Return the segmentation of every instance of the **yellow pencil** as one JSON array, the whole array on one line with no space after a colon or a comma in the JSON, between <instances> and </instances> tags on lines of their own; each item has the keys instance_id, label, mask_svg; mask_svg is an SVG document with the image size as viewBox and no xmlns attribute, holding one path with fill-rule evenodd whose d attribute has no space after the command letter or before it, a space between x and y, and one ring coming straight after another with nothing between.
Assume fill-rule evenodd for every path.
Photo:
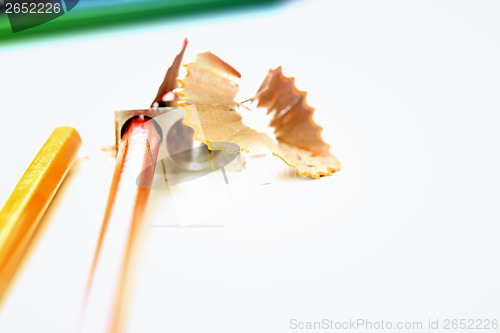
<instances>
[{"instance_id":1,"label":"yellow pencil","mask_svg":"<svg viewBox=\"0 0 500 333\"><path fill-rule=\"evenodd\" d=\"M0 307L6 295L10 285L22 258L39 223L74 160L81 145L81 139L77 131L71 127L60 127L55 129L38 153L17 185L0 212Z\"/></svg>"}]
</instances>

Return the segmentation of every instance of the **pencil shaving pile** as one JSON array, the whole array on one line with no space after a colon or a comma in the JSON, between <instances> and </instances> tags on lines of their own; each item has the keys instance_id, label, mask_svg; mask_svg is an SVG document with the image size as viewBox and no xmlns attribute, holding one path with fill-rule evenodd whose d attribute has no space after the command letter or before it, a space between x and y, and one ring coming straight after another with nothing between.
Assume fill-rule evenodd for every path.
<instances>
[{"instance_id":1,"label":"pencil shaving pile","mask_svg":"<svg viewBox=\"0 0 500 333\"><path fill-rule=\"evenodd\" d=\"M340 163L329 151L329 145L322 140L321 135L322 128L313 121L314 108L306 104L306 93L298 90L295 86L293 78L284 77L281 67L269 71L256 95L248 101L256 102L258 108L264 108L271 117L270 125L274 130L277 142L266 134L257 131L243 124L242 117L234 108L239 105L234 99L239 89L235 80L241 77L238 71L210 52L200 53L194 62L184 65L186 72L185 77L177 79L181 86L174 90L177 86L175 79L187 42L169 70L155 100L173 90L180 98L178 105L184 108L187 114L184 123L194 129L195 133L193 139L205 143L211 149L222 149L211 143L220 142L230 142L239 146L242 151L250 152L265 149L279 157L288 165L293 168L301 175L316 178L323 176L329 176L334 172L340 170Z\"/></svg>"}]
</instances>

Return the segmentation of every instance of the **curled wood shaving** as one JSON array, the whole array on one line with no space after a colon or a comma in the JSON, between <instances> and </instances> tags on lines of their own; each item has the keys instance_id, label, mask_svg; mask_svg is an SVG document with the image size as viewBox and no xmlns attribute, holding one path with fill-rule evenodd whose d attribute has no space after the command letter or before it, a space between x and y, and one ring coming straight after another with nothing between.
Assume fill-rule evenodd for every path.
<instances>
[{"instance_id":1,"label":"curled wood shaving","mask_svg":"<svg viewBox=\"0 0 500 333\"><path fill-rule=\"evenodd\" d=\"M310 150L320 152L328 152L330 146L324 142L321 137L322 128L313 121L314 108L306 104L306 92L300 91L295 87L294 78L288 78L283 75L281 67L276 68L278 69L270 70L256 95L251 101L257 101L257 107L262 107L267 109L267 115L272 114L272 118L270 124L275 130L276 139L280 142L286 143Z\"/></svg>"},{"instance_id":2,"label":"curled wood shaving","mask_svg":"<svg viewBox=\"0 0 500 333\"><path fill-rule=\"evenodd\" d=\"M155 97L151 105L152 108L155 103L163 102L165 97L168 93L173 91L174 89L178 87L177 77L178 77L180 68L186 47L189 41L186 38L184 41L182 50L180 52L175 58L172 64L168 69Z\"/></svg>"},{"instance_id":3,"label":"curled wood shaving","mask_svg":"<svg viewBox=\"0 0 500 333\"><path fill-rule=\"evenodd\" d=\"M340 162L329 151L329 146L320 138L321 128L312 119L313 109L305 103L305 93L296 89L292 79L283 76L280 68L270 71L254 99L258 106L266 108L273 116L270 126L274 126L278 142L276 142L266 134L257 131L243 124L241 115L234 110L237 104L234 100L239 88L235 80L241 77L235 69L210 52L198 54L195 62L185 65L187 72L185 77L179 80L181 87L174 92L182 97L178 104L186 109L187 116L184 122L195 130L194 139L205 143L211 149L225 149L213 145L217 142L230 142L239 146L242 151L250 152L264 149L272 152L301 175L316 178L327 176L340 169Z\"/></svg>"},{"instance_id":4,"label":"curled wood shaving","mask_svg":"<svg viewBox=\"0 0 500 333\"><path fill-rule=\"evenodd\" d=\"M187 71L186 77L179 81L181 85L181 89L176 92L187 99L193 104L212 104L235 105L234 99L239 89L238 85L233 79L240 78L240 74L236 70L216 56L209 52L205 52L197 55L196 61L190 64L184 65Z\"/></svg>"}]
</instances>

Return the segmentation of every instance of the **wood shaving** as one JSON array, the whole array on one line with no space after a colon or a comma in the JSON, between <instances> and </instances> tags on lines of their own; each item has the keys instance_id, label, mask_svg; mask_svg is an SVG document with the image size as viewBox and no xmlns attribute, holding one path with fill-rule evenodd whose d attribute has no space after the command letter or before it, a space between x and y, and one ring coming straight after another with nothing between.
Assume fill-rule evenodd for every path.
<instances>
[{"instance_id":1,"label":"wood shaving","mask_svg":"<svg viewBox=\"0 0 500 333\"><path fill-rule=\"evenodd\" d=\"M178 104L185 109L187 114L184 123L195 130L194 139L203 142L211 149L225 149L225 147L217 147L216 142L229 142L238 145L242 151L249 152L264 150L270 151L303 176L318 178L322 176L329 176L334 172L340 170L340 163L329 151L329 145L322 140L321 135L322 128L313 121L314 109L305 103L306 93L295 88L294 79L285 77L280 67L269 72L257 93L250 101L257 101L257 107L265 108L272 117L270 125L275 131L277 142L266 134L257 131L243 124L242 117L234 108L239 105L234 99L240 88L236 82L241 76L238 71L210 52L206 52L197 55L196 61L185 65L186 77L178 79L181 87L173 91L181 97Z\"/></svg>"}]
</instances>

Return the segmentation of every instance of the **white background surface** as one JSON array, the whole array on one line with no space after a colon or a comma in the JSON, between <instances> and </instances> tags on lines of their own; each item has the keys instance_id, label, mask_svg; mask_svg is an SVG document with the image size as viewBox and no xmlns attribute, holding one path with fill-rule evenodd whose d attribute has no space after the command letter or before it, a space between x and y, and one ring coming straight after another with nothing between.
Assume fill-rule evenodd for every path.
<instances>
[{"instance_id":1,"label":"white background surface","mask_svg":"<svg viewBox=\"0 0 500 333\"><path fill-rule=\"evenodd\" d=\"M190 39L187 60L209 49L242 72L241 100L250 97L257 89L269 68L282 65L286 75L295 76L298 87L309 92L308 103L316 108L315 120L324 127L323 137L343 164L342 172L316 181L298 178L283 162L273 158L248 159L246 171L229 173L229 185L224 184L221 173L177 187L170 196L161 191L153 194L148 218L149 238L135 292L129 332L292 332L289 320L316 321L326 318L338 321L361 318L373 321L420 321L469 318L500 319L499 221L500 183L499 131L500 121L500 5L494 1L316 1L295 3L272 8L123 29L0 48L0 157L0 202L4 202L50 132L59 125L75 125L84 142L79 159L46 215L28 260L0 314L0 333L75 332L90 263L98 235L114 162L100 147L114 144L113 110L148 107L167 68L186 36Z\"/></svg>"}]
</instances>

